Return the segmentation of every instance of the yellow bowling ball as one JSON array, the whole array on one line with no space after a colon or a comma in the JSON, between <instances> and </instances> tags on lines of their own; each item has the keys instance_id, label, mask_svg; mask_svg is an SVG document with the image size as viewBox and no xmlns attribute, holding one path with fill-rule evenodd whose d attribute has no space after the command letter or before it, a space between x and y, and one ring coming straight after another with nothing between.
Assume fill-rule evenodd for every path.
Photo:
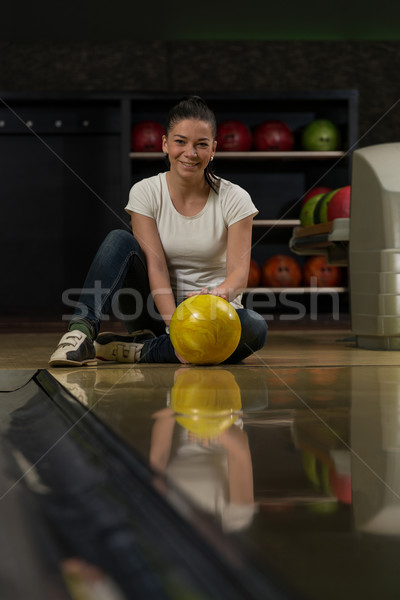
<instances>
[{"instance_id":1,"label":"yellow bowling ball","mask_svg":"<svg viewBox=\"0 0 400 600\"><path fill-rule=\"evenodd\" d=\"M171 408L175 413L175 420L186 429L201 439L213 439L219 436L238 419L242 406L240 389L233 375L229 371L209 369L188 369L178 375L177 379L171 391Z\"/></svg>"},{"instance_id":2,"label":"yellow bowling ball","mask_svg":"<svg viewBox=\"0 0 400 600\"><path fill-rule=\"evenodd\" d=\"M241 325L239 317L235 309L223 298L210 294L200 294L188 298L178 305L172 317L170 324L170 337L175 350L187 361L194 364L218 364L227 359L235 350L239 342L241 334Z\"/></svg>"}]
</instances>

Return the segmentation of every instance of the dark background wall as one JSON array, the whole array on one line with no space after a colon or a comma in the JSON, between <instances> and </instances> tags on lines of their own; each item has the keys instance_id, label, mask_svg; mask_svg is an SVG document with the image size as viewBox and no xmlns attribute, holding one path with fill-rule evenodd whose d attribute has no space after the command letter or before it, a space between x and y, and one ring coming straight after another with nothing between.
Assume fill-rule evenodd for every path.
<instances>
[{"instance_id":1,"label":"dark background wall","mask_svg":"<svg viewBox=\"0 0 400 600\"><path fill-rule=\"evenodd\" d=\"M142 2L131 0L68 0L27 2L23 0L14 0L2 7L0 23L0 91L198 91L244 91L358 89L360 94L360 132L362 145L398 139L400 112L396 103L400 97L399 71L400 63L400 3L386 0L371 4L362 0L339 0L329 3L313 0L274 2L254 0L238 3L226 0L207 0L194 4L183 0Z\"/></svg>"},{"instance_id":2,"label":"dark background wall","mask_svg":"<svg viewBox=\"0 0 400 600\"><path fill-rule=\"evenodd\" d=\"M245 91L358 89L360 94L359 119L360 145L397 141L400 134L400 80L398 76L400 69L400 42L388 40L378 41L357 40L341 41L198 40L188 41L38 41L24 40L19 42L7 41L0 42L0 91L187 91L200 93L206 91Z\"/></svg>"},{"instance_id":3,"label":"dark background wall","mask_svg":"<svg viewBox=\"0 0 400 600\"><path fill-rule=\"evenodd\" d=\"M187 1L141 3L115 0L111 3L100 0L25 3L21 0L15 0L2 8L0 23L0 104L6 92L28 94L34 92L178 92L186 93L229 92L309 91L355 89L359 91L359 146L400 140L400 88L398 74L400 70L400 6L391 0L384 0L370 10L361 0L338 0L333 6L306 0L301 3L292 0L274 4L250 0L239 7L225 0L188 6ZM8 239L6 248L3 235L2 271L13 274L0 282L6 314L27 314L35 303L36 311L48 312L51 301L66 286L61 269L46 268L51 254L68 265L70 285L80 285L93 249L85 247L86 219L76 219L80 206L75 207L71 200L80 182L59 165L56 171L53 156L42 147L43 161L37 151L25 160L31 167L24 173L16 160L15 184L10 191L18 197L11 211L3 211L3 233ZM49 190L39 208L28 202L38 171L49 173ZM40 273L44 280L22 296L12 290L21 289L20 279L27 273ZM119 185L107 179L105 168L101 192L113 202L115 194L107 194L107 188ZM64 199L62 218L52 196L59 201L59 190L70 190L69 197ZM99 183L96 168L84 175L96 190ZM98 213L102 209L88 191L88 208ZM63 147L61 151L78 172L80 167ZM69 241L72 237L76 259L71 261ZM49 278L54 288L43 297L44 283L49 289ZM117 153L110 153L114 162L119 160ZM9 171L5 158L0 167ZM105 211L104 222L111 216ZM68 176L74 184L66 185Z\"/></svg>"}]
</instances>

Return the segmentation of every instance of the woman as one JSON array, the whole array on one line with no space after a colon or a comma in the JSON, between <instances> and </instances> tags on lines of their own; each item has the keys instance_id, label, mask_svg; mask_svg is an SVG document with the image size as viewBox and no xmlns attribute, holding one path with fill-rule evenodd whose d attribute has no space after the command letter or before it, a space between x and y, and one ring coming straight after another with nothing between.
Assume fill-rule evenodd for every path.
<instances>
[{"instance_id":1,"label":"woman","mask_svg":"<svg viewBox=\"0 0 400 600\"><path fill-rule=\"evenodd\" d=\"M251 250L252 222L257 210L247 192L237 185L215 176L211 168L216 149L216 117L201 98L193 96L179 102L170 112L162 144L169 161L169 170L136 183L131 189L126 210L131 215L132 233L119 229L110 233L101 246L89 270L80 299L69 327L49 361L51 366L95 365L97 358L122 362L177 363L186 361L176 353L170 340L168 326L177 304L189 296L196 294L215 294L228 300L237 311L241 321L242 333L238 346L226 362L238 362L262 347L266 341L267 327L264 319L254 311L243 309L241 295L247 283ZM125 336L108 333L99 334L102 319L111 309L118 310L130 334Z\"/></svg>"}]
</instances>

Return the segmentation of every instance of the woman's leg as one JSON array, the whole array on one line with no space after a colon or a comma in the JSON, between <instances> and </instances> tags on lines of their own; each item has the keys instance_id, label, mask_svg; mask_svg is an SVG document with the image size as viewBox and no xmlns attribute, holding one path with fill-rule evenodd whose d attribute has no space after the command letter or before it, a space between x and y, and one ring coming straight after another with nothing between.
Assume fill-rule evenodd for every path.
<instances>
[{"instance_id":1,"label":"woman's leg","mask_svg":"<svg viewBox=\"0 0 400 600\"><path fill-rule=\"evenodd\" d=\"M174 348L168 334L164 334L160 336L144 342L144 345L141 351L139 363L180 363L179 359L176 356Z\"/></svg>"},{"instance_id":2,"label":"woman's leg","mask_svg":"<svg viewBox=\"0 0 400 600\"><path fill-rule=\"evenodd\" d=\"M235 351L223 364L231 364L239 362L263 347L266 341L268 328L265 319L257 313L251 310L242 308L236 310L240 319L242 329L240 341ZM145 342L141 353L140 362L153 363L178 363L172 344L168 335L163 335L159 337Z\"/></svg>"},{"instance_id":3,"label":"woman's leg","mask_svg":"<svg viewBox=\"0 0 400 600\"><path fill-rule=\"evenodd\" d=\"M111 311L124 322L129 332L139 329L150 328L154 325L159 329L163 330L161 316L157 319L155 314L149 316L149 297L152 302L149 286L145 257L137 241L130 232L122 230L115 230L109 233L101 245L91 265L85 280L82 291L69 327L81 323L89 329L92 339L97 337L103 320Z\"/></svg>"},{"instance_id":4,"label":"woman's leg","mask_svg":"<svg viewBox=\"0 0 400 600\"><path fill-rule=\"evenodd\" d=\"M69 331L61 339L49 362L50 366L79 366L96 364L96 351L93 342L97 337L103 320L111 310L118 312L116 316L126 321L127 328L147 329L154 326L164 332L161 317L157 320L146 313L150 294L145 257L138 243L130 232L122 230L115 230L108 235L100 247L91 265L83 286L80 297L69 325ZM152 333L134 336L128 352L134 355L134 363L142 345L142 341L152 337ZM124 302L119 303L119 291L125 285L135 285L128 290L124 289ZM122 314L121 303L128 314ZM125 346L120 356L124 357Z\"/></svg>"},{"instance_id":5,"label":"woman's leg","mask_svg":"<svg viewBox=\"0 0 400 600\"><path fill-rule=\"evenodd\" d=\"M267 323L263 317L254 311L248 309L242 308L236 310L240 319L242 328L241 337L238 345L233 354L222 364L233 364L241 361L263 347L266 341L268 329Z\"/></svg>"},{"instance_id":6,"label":"woman's leg","mask_svg":"<svg viewBox=\"0 0 400 600\"><path fill-rule=\"evenodd\" d=\"M129 332L150 328L157 334L164 330L164 324L160 316L156 313L150 292L145 257L138 243L132 234L123 230L114 230L105 238L92 263L86 278L78 303L71 321L70 326L82 324L89 330L91 339L96 339L103 319L112 309L120 311L119 318L124 321ZM224 362L229 363L239 362L259 349L264 345L267 334L267 326L265 321L260 315L248 309L237 309L242 327L241 338L235 352ZM163 334L156 338L145 341L140 356L140 362L153 363L179 363L170 339L168 335Z\"/></svg>"},{"instance_id":7,"label":"woman's leg","mask_svg":"<svg viewBox=\"0 0 400 600\"><path fill-rule=\"evenodd\" d=\"M143 340L145 345L141 352L141 362L178 362L169 336L164 333L166 324L156 310L150 290L145 257L137 241L132 234L123 230L116 230L109 233L100 247L89 269L78 304L70 325L84 324L89 330L93 339L97 338L103 318L111 312L124 323L128 332L133 334L138 331L149 329L160 336L146 341L142 339L149 336L135 336L131 339L127 336L102 334L98 341L102 343L96 345L106 357L115 350L115 346L122 347L122 356L127 353L128 363L136 354L135 349ZM131 345L133 352L129 351Z\"/></svg>"},{"instance_id":8,"label":"woman's leg","mask_svg":"<svg viewBox=\"0 0 400 600\"><path fill-rule=\"evenodd\" d=\"M150 289L146 264L144 256L142 261L138 261L134 268L129 270L118 294L117 302L113 301L114 305L112 309L114 316L123 322L128 333L149 329L156 335L161 335L165 333L165 324L156 307Z\"/></svg>"}]
</instances>

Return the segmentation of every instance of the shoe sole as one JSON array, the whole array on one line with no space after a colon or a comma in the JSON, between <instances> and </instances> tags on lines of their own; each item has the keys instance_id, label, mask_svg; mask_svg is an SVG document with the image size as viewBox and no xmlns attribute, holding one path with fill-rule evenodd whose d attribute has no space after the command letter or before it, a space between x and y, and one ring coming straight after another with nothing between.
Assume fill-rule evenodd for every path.
<instances>
[{"instance_id":1,"label":"shoe sole","mask_svg":"<svg viewBox=\"0 0 400 600\"><path fill-rule=\"evenodd\" d=\"M57 359L49 362L49 366L53 367L60 366L66 366L64 367L73 366L96 366L97 364L97 360L95 359L89 359L81 362L77 361L65 360L61 359Z\"/></svg>"}]
</instances>

